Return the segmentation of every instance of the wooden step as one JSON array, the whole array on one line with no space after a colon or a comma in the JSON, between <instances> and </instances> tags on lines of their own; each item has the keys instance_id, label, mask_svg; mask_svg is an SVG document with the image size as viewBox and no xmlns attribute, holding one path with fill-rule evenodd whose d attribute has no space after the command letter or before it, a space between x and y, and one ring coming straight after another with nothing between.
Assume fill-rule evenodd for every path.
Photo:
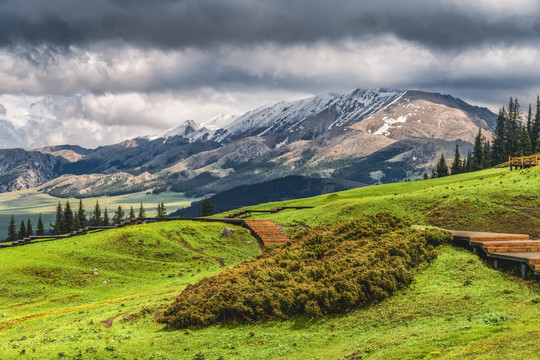
<instances>
[{"instance_id":1,"label":"wooden step","mask_svg":"<svg viewBox=\"0 0 540 360\"><path fill-rule=\"evenodd\" d=\"M485 242L512 241L517 241L528 240L530 239L529 235L524 235L516 234L518 235L508 234L500 234L502 235L490 236L471 236L470 238L470 242Z\"/></svg>"},{"instance_id":2,"label":"wooden step","mask_svg":"<svg viewBox=\"0 0 540 360\"><path fill-rule=\"evenodd\" d=\"M504 241L480 242L471 242L471 244L478 245L482 245L486 247L509 247L522 246L540 247L540 241L528 240L517 240L515 241Z\"/></svg>"},{"instance_id":3,"label":"wooden step","mask_svg":"<svg viewBox=\"0 0 540 360\"><path fill-rule=\"evenodd\" d=\"M484 249L490 253L501 253L520 252L539 252L540 248L536 247L487 247Z\"/></svg>"}]
</instances>

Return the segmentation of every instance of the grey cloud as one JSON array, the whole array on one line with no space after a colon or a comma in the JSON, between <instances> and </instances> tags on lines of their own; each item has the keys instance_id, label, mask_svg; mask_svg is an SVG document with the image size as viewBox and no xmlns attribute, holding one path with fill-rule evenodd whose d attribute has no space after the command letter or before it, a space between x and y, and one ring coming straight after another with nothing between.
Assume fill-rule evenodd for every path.
<instances>
[{"instance_id":1,"label":"grey cloud","mask_svg":"<svg viewBox=\"0 0 540 360\"><path fill-rule=\"evenodd\" d=\"M519 0L515 7L530 10L516 13L508 6L497 12L498 1L481 6L482 2L464 5L462 0L439 2L427 0L369 0L365 1L351 0L275 0L271 1L241 0L115 0L76 1L72 0L5 0L0 3L0 45L7 46L20 43L31 44L49 44L67 47L111 40L120 40L139 45L146 45L167 48L202 47L226 43L237 45L270 42L286 44L315 42L321 40L361 37L365 35L391 33L401 38L426 44L430 46L451 48L491 42L526 41L535 38L540 28L538 8L531 4L531 0ZM498 13L505 11L509 12L504 17Z\"/></svg>"},{"instance_id":2,"label":"grey cloud","mask_svg":"<svg viewBox=\"0 0 540 360\"><path fill-rule=\"evenodd\" d=\"M5 107L1 104L0 105L0 115L6 115L7 111Z\"/></svg>"}]
</instances>

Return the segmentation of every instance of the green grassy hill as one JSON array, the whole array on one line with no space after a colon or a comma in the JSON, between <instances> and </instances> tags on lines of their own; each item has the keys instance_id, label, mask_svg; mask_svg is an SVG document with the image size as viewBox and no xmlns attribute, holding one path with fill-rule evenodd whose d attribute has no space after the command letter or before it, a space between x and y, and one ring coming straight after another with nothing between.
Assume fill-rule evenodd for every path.
<instances>
[{"instance_id":1,"label":"green grassy hill","mask_svg":"<svg viewBox=\"0 0 540 360\"><path fill-rule=\"evenodd\" d=\"M316 319L303 316L257 323L228 323L184 330L168 330L156 321L156 317L186 286L257 254L257 243L241 228L230 238L222 237L223 223L168 222L142 225L62 240L0 250L0 314L5 313L7 317L0 317L0 359L297 359L310 359L505 358L534 358L540 349L540 287L537 280L524 281L509 271L497 271L468 251L444 245L437 259L430 263L424 263L410 285L391 296L367 308ZM511 173L504 169L489 170L432 180L371 187L283 203L278 205L311 205L314 209L288 210L275 214L262 214L287 227L289 232L320 224L336 224L363 214L389 209L415 223L465 229L524 232L539 235L540 167ZM277 204L261 204L252 208L269 209ZM94 267L99 270L98 276L92 274Z\"/></svg>"},{"instance_id":2,"label":"green grassy hill","mask_svg":"<svg viewBox=\"0 0 540 360\"><path fill-rule=\"evenodd\" d=\"M288 210L274 214L260 214L254 213L252 217L264 217L291 228L341 222L357 217L361 214L373 214L382 210L388 210L409 220L416 224L437 226L449 229L526 233L540 239L540 166L519 171L510 171L506 168L485 170L429 180L389 184L361 188L310 198L251 206L244 209L268 209L278 206L314 206L314 209Z\"/></svg>"}]
</instances>

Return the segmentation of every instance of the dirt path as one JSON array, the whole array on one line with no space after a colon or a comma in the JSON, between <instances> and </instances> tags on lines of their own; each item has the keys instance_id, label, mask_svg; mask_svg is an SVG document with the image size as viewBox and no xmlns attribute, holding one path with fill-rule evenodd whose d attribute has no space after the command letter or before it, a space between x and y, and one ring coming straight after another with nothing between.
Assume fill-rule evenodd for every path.
<instances>
[{"instance_id":1,"label":"dirt path","mask_svg":"<svg viewBox=\"0 0 540 360\"><path fill-rule=\"evenodd\" d=\"M188 250L197 254L212 258L213 259L218 262L221 267L225 267L225 262L223 258L218 257L207 254L201 251L194 248L186 241L182 238L180 232L176 232L175 236L170 236L173 234L168 235L169 240L174 241L182 246Z\"/></svg>"}]
</instances>

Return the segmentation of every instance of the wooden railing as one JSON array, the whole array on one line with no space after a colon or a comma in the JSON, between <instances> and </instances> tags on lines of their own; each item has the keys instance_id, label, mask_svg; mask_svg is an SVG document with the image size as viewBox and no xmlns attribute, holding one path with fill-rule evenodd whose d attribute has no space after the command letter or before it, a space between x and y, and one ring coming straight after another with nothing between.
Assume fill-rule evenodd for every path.
<instances>
[{"instance_id":1,"label":"wooden railing","mask_svg":"<svg viewBox=\"0 0 540 360\"><path fill-rule=\"evenodd\" d=\"M521 168L540 165L539 164L539 155L532 155L534 156L529 156L513 157L509 156L509 164L511 170L513 166L517 168L521 166Z\"/></svg>"}]
</instances>

